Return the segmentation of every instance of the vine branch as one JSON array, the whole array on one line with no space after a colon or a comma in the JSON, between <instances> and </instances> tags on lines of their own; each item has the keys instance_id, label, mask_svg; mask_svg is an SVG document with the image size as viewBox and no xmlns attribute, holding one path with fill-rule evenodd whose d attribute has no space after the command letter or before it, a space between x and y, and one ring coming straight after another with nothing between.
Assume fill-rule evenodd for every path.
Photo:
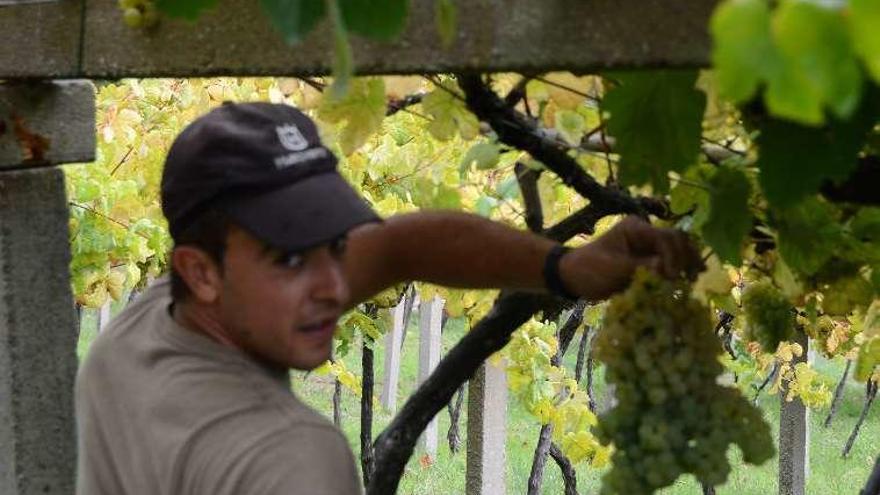
<instances>
[{"instance_id":1,"label":"vine branch","mask_svg":"<svg viewBox=\"0 0 880 495\"><path fill-rule=\"evenodd\" d=\"M568 155L566 147L544 135L535 123L519 112L509 106L485 83L479 75L459 74L457 78L460 87L464 93L465 102L468 107L479 119L488 123L498 136L500 142L529 153L553 172L566 184L592 203L599 205L601 209L615 210L619 212L644 216L650 214L662 218L669 217L669 209L664 201L646 197L634 198L625 191L617 188L603 186L581 167L574 158Z\"/></svg>"}]
</instances>

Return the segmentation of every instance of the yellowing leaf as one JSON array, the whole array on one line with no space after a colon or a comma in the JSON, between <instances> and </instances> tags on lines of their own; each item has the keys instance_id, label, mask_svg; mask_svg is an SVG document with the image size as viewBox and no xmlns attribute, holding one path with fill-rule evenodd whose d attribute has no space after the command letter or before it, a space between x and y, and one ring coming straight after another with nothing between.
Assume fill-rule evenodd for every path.
<instances>
[{"instance_id":1,"label":"yellowing leaf","mask_svg":"<svg viewBox=\"0 0 880 495\"><path fill-rule=\"evenodd\" d=\"M422 108L433 120L428 126L428 131L438 140L447 141L453 138L457 132L463 139L468 140L475 138L479 132L479 121L465 106L459 91L451 84L444 84L443 88L437 88L422 99Z\"/></svg>"},{"instance_id":2,"label":"yellowing leaf","mask_svg":"<svg viewBox=\"0 0 880 495\"><path fill-rule=\"evenodd\" d=\"M326 95L318 110L318 117L327 122L338 123L346 122L339 136L339 144L344 154L350 155L364 144L370 136L380 128L386 112L385 88L383 78L358 78L352 80L348 89L344 96L340 99Z\"/></svg>"},{"instance_id":3,"label":"yellowing leaf","mask_svg":"<svg viewBox=\"0 0 880 495\"><path fill-rule=\"evenodd\" d=\"M544 78L547 82L545 87L550 99L555 102L559 109L572 110L584 103L585 99L584 94L589 94L591 87L590 78L576 76L568 72L561 72L549 74Z\"/></svg>"}]
</instances>

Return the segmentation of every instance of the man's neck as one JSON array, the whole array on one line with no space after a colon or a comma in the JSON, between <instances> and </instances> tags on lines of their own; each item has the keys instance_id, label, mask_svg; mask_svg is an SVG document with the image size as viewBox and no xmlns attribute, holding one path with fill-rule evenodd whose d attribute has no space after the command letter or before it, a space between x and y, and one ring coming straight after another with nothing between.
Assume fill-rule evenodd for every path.
<instances>
[{"instance_id":1,"label":"man's neck","mask_svg":"<svg viewBox=\"0 0 880 495\"><path fill-rule=\"evenodd\" d=\"M188 301L178 301L174 303L172 311L172 317L179 326L187 330L207 337L225 346L240 350L244 350L228 336L225 329L219 322L211 309Z\"/></svg>"}]
</instances>

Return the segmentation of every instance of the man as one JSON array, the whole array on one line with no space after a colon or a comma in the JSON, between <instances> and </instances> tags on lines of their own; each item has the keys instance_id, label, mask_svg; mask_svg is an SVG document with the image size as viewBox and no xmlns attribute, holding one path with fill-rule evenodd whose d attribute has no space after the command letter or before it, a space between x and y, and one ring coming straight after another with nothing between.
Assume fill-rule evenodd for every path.
<instances>
[{"instance_id":1,"label":"man","mask_svg":"<svg viewBox=\"0 0 880 495\"><path fill-rule=\"evenodd\" d=\"M320 495L360 493L361 488L353 457L344 437L325 419L301 403L290 390L288 369L312 370L330 357L334 329L341 313L388 286L409 279L454 286L544 290L598 300L626 286L636 266L647 266L669 277L692 274L701 262L683 234L654 228L639 220L627 219L597 241L569 252L546 239L467 214L430 212L403 215L381 221L336 171L336 159L320 142L315 126L306 116L289 106L254 103L224 105L199 119L182 132L169 151L162 180L162 204L175 244L171 257L172 277L155 283L117 317L93 345L77 377L76 401L79 437L78 494L83 495Z\"/></svg>"}]
</instances>

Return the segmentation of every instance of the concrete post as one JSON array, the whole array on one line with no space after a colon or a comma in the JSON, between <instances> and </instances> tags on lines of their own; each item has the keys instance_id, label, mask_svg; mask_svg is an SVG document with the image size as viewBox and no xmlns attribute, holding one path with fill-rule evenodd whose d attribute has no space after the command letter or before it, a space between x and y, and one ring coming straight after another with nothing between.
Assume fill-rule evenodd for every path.
<instances>
[{"instance_id":1,"label":"concrete post","mask_svg":"<svg viewBox=\"0 0 880 495\"><path fill-rule=\"evenodd\" d=\"M98 315L96 328L98 333L103 332L109 322L111 318L111 302L107 301L98 311Z\"/></svg>"},{"instance_id":2,"label":"concrete post","mask_svg":"<svg viewBox=\"0 0 880 495\"><path fill-rule=\"evenodd\" d=\"M422 301L420 308L420 320L419 365L418 384L421 385L430 375L439 363L441 347L441 326L444 301L437 296L431 301ZM428 425L420 440L420 444L426 454L436 457L438 441L437 422L436 416Z\"/></svg>"},{"instance_id":3,"label":"concrete post","mask_svg":"<svg viewBox=\"0 0 880 495\"><path fill-rule=\"evenodd\" d=\"M71 495L75 486L76 448L73 390L77 363L76 354L78 322L69 279L70 252L68 226L69 218L63 172L51 166L60 163L93 161L95 153L95 106L93 85L86 81L0 83L0 495ZM24 50L13 50L31 57L38 64L51 62ZM25 22L34 18L12 16L11 20Z\"/></svg>"},{"instance_id":4,"label":"concrete post","mask_svg":"<svg viewBox=\"0 0 880 495\"><path fill-rule=\"evenodd\" d=\"M616 392L616 385L611 383L606 383L605 389L601 399L597 401L597 414L603 414L612 409L617 405Z\"/></svg>"},{"instance_id":5,"label":"concrete post","mask_svg":"<svg viewBox=\"0 0 880 495\"><path fill-rule=\"evenodd\" d=\"M384 338L385 353L384 358L383 384L380 397L380 402L385 409L393 414L396 410L398 385L400 370L400 363L402 351L401 346L402 337L405 331L404 324L405 297L398 305L391 309L392 319L392 327L386 334Z\"/></svg>"},{"instance_id":6,"label":"concrete post","mask_svg":"<svg viewBox=\"0 0 880 495\"><path fill-rule=\"evenodd\" d=\"M797 398L790 402L785 400L785 390L780 392L781 400L781 409L779 431L779 495L804 495L809 462L809 432L810 410ZM800 362L809 362L809 339L803 332L799 332L795 341L803 347L804 353L799 357L795 357L792 361L792 366Z\"/></svg>"},{"instance_id":7,"label":"concrete post","mask_svg":"<svg viewBox=\"0 0 880 495\"><path fill-rule=\"evenodd\" d=\"M468 393L466 495L506 495L506 430L508 389L506 371L503 367L496 366L487 361L478 370L470 381Z\"/></svg>"},{"instance_id":8,"label":"concrete post","mask_svg":"<svg viewBox=\"0 0 880 495\"><path fill-rule=\"evenodd\" d=\"M69 279L69 263L68 214L63 173L57 167L0 173L0 495L71 495L74 491L76 455L73 391L76 368L77 322Z\"/></svg>"}]
</instances>

